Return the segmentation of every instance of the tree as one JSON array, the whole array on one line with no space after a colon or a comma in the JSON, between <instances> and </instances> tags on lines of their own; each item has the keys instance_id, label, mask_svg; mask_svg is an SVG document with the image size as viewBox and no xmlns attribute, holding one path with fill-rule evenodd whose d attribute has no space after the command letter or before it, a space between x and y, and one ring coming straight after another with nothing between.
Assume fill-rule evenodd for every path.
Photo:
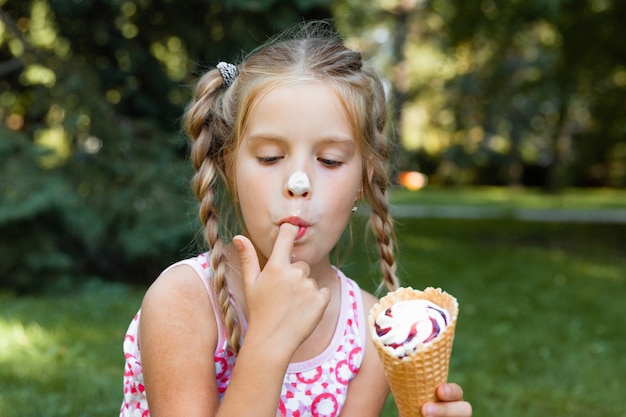
<instances>
[{"instance_id":1,"label":"tree","mask_svg":"<svg viewBox=\"0 0 626 417\"><path fill-rule=\"evenodd\" d=\"M0 11L0 98L0 165L1 186L0 222L1 284L23 290L95 276L149 283L163 267L190 249L198 226L192 197L187 191L191 165L186 161L187 143L180 133L180 118L190 97L190 86L197 74L221 61L238 61L243 50L248 50L276 32L302 19L329 17L328 0L291 1L281 0L233 1L190 0L182 3L168 0L27 0L2 4Z\"/></svg>"},{"instance_id":2,"label":"tree","mask_svg":"<svg viewBox=\"0 0 626 417\"><path fill-rule=\"evenodd\" d=\"M626 48L620 40L626 8L622 2L591 2L580 0L556 0L548 2L539 1L498 3L486 1L453 2L455 10L446 21L447 47L454 51L468 47L472 55L477 56L486 49L489 57L484 63L476 62L464 77L455 79L454 88L462 97L474 96L478 99L476 109L485 121L483 143L495 133L508 138L513 162L545 166L546 176L542 185L554 191L569 185L603 185L624 186L624 174L610 175L624 169L624 161L614 155L626 139L625 125L615 120L624 120L623 106L615 106L615 100L626 100L626 92L623 78ZM470 92L461 81L469 77L477 83ZM509 182L521 182L521 172L517 169L518 177L509 176ZM612 97L610 106L606 106L608 96ZM505 125L504 130L496 128L498 124Z\"/></svg>"},{"instance_id":3,"label":"tree","mask_svg":"<svg viewBox=\"0 0 626 417\"><path fill-rule=\"evenodd\" d=\"M369 3L370 19L357 13L353 16L345 10L358 6L350 0L342 0L336 8L344 18L342 24L358 37L382 30L394 35L378 46L382 50L391 43L392 56L381 67L390 77L401 102L394 114L402 114L399 125L404 148L415 157L398 161L406 168L427 168L435 182L525 185L537 185L554 190L573 185L623 186L626 182L626 128L623 123L626 80L625 44L620 39L626 11L624 2L573 0L542 0L498 2L487 0L380 1Z\"/></svg>"}]
</instances>

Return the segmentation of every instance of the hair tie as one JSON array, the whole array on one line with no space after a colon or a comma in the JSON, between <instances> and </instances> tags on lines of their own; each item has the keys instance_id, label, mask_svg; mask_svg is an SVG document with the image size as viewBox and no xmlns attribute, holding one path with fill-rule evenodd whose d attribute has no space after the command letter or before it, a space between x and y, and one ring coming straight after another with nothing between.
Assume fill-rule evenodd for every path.
<instances>
[{"instance_id":1,"label":"hair tie","mask_svg":"<svg viewBox=\"0 0 626 417\"><path fill-rule=\"evenodd\" d=\"M230 87L234 82L238 74L238 71L236 66L232 64L225 62L219 62L216 67L219 70L224 82L225 87Z\"/></svg>"}]
</instances>

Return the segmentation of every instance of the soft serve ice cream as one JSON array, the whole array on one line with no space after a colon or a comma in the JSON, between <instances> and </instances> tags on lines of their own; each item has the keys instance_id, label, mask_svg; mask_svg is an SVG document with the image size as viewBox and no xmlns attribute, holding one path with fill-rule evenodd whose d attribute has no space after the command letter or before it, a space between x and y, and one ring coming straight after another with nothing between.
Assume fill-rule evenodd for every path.
<instances>
[{"instance_id":1,"label":"soft serve ice cream","mask_svg":"<svg viewBox=\"0 0 626 417\"><path fill-rule=\"evenodd\" d=\"M378 314L375 321L375 332L380 341L391 354L399 358L404 357L415 351L420 345L432 342L450 323L450 314L445 308L441 307L426 299L414 299L397 302Z\"/></svg>"},{"instance_id":2,"label":"soft serve ice cream","mask_svg":"<svg viewBox=\"0 0 626 417\"><path fill-rule=\"evenodd\" d=\"M370 309L368 321L374 345L381 359L385 373L400 415L406 417L421 417L421 406L428 401L437 401L436 387L447 381L448 371L459 308L456 298L438 288L429 287L421 291L406 287L389 293Z\"/></svg>"}]
</instances>

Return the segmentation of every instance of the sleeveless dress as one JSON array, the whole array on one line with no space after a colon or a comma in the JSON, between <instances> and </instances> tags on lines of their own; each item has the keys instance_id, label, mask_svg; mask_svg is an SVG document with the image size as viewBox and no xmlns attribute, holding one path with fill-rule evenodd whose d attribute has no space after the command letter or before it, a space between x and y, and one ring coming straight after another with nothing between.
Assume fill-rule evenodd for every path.
<instances>
[{"instance_id":1,"label":"sleeveless dress","mask_svg":"<svg viewBox=\"0 0 626 417\"><path fill-rule=\"evenodd\" d=\"M349 383L359 371L363 358L366 339L366 322L364 317L362 297L358 284L344 275L340 270L336 269L341 288L340 313L332 340L323 352L311 359L303 362L290 363L284 378L277 414L287 417L311 416L318 417L334 417L339 415L345 402ZM124 395L119 417L146 417L150 415L145 390L138 337L139 323L141 311L139 311L132 320L125 336L123 347L125 358L124 383ZM196 257L179 262L170 267L183 264L191 266L202 281L212 304L218 327L218 341L214 355L215 372L218 389L218 396L221 401L229 383L231 374L236 363L236 357L227 345L227 333L216 301L217 297L211 282L212 272L208 264L207 254L202 254Z\"/></svg>"}]
</instances>

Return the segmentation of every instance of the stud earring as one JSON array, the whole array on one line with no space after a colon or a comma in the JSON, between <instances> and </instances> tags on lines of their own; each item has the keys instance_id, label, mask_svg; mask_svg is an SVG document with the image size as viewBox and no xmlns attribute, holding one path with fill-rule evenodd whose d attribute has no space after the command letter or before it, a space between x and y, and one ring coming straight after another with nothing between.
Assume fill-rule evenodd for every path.
<instances>
[{"instance_id":1,"label":"stud earring","mask_svg":"<svg viewBox=\"0 0 626 417\"><path fill-rule=\"evenodd\" d=\"M354 213L358 211L358 206L355 205L355 206L350 210Z\"/></svg>"}]
</instances>

